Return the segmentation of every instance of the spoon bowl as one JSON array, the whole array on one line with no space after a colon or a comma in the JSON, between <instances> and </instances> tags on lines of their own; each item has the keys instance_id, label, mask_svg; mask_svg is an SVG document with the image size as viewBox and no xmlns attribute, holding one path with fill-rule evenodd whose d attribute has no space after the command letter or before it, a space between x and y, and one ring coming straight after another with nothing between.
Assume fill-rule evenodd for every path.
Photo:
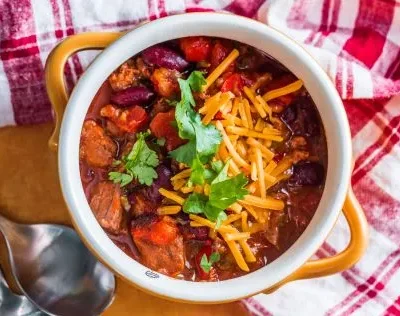
<instances>
[{"instance_id":1,"label":"spoon bowl","mask_svg":"<svg viewBox=\"0 0 400 316\"><path fill-rule=\"evenodd\" d=\"M38 308L52 315L99 315L113 300L115 289L115 279L113 274L91 254L81 241L75 231L70 228L61 225L43 224L30 225L18 224L0 216L0 230L5 237L9 255L12 272L21 290Z\"/></svg>"}]
</instances>

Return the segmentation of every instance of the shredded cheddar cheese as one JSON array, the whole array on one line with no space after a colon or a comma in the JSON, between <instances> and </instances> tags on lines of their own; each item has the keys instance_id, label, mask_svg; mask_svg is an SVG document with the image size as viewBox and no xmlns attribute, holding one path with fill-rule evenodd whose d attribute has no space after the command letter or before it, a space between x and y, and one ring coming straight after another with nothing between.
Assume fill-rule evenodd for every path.
<instances>
[{"instance_id":1,"label":"shredded cheddar cheese","mask_svg":"<svg viewBox=\"0 0 400 316\"><path fill-rule=\"evenodd\" d=\"M162 206L157 209L157 213L160 215L171 215L179 213L181 209L181 206Z\"/></svg>"},{"instance_id":2,"label":"shredded cheddar cheese","mask_svg":"<svg viewBox=\"0 0 400 316\"><path fill-rule=\"evenodd\" d=\"M284 87L278 89L272 90L268 92L263 95L263 99L266 101L270 101L271 100L279 97L285 95L295 92L300 89L303 85L303 84L302 80L298 80Z\"/></svg>"},{"instance_id":3,"label":"shredded cheddar cheese","mask_svg":"<svg viewBox=\"0 0 400 316\"><path fill-rule=\"evenodd\" d=\"M160 188L159 191L160 194L165 197L183 206L185 199L180 196L174 192L173 191L169 191L163 188Z\"/></svg>"},{"instance_id":4,"label":"shredded cheddar cheese","mask_svg":"<svg viewBox=\"0 0 400 316\"><path fill-rule=\"evenodd\" d=\"M244 91L246 95L250 100L254 106L261 117L261 118L265 118L266 117L266 113L262 106L256 98L253 92L250 88L246 87L244 87Z\"/></svg>"},{"instance_id":5,"label":"shredded cheddar cheese","mask_svg":"<svg viewBox=\"0 0 400 316\"><path fill-rule=\"evenodd\" d=\"M229 55L223 60L221 64L216 67L206 79L206 83L203 87L203 91L206 91L215 81L229 66L239 55L239 51L237 49L233 49Z\"/></svg>"},{"instance_id":6,"label":"shredded cheddar cheese","mask_svg":"<svg viewBox=\"0 0 400 316\"><path fill-rule=\"evenodd\" d=\"M280 200L272 198L273 197L266 197L265 199L255 196L251 195L247 195L241 202L244 204L248 204L254 206L264 209L269 209L273 210L282 211L284 208L284 202Z\"/></svg>"},{"instance_id":7,"label":"shredded cheddar cheese","mask_svg":"<svg viewBox=\"0 0 400 316\"><path fill-rule=\"evenodd\" d=\"M209 236L213 240L219 236L225 241L239 267L244 271L249 271L248 263L256 261L255 253L246 241L255 233L267 230L271 212L283 211L285 207L285 202L268 195L269 188L289 177L293 162L289 157L277 158L273 144L284 141L285 133L280 129L281 124L276 124L278 119L273 112L268 102L281 96L298 91L303 85L301 80L281 88L269 91L263 95L258 94L260 89L271 77L266 74L264 80L259 80L251 87L244 87L242 96L236 96L231 92L215 92L214 87L209 89L239 55L239 51L235 49L207 77L201 92L212 91L210 96L205 98L204 104L198 111L201 115L202 123L206 125L211 124L215 126L223 137L213 161L221 161L227 164L227 173L230 178L242 173L246 176L249 182L246 186L248 193L244 198L233 203L225 210L228 217L219 224L199 215L189 214L191 227L210 227ZM161 215L171 215L179 213L182 209L188 195L193 192L209 196L212 186L208 183L191 186L189 179L192 170L184 165L180 165L180 172L171 178L171 183L174 191L159 189L160 194L177 205L166 205L158 208L157 213ZM210 169L210 164L205 166Z\"/></svg>"}]
</instances>

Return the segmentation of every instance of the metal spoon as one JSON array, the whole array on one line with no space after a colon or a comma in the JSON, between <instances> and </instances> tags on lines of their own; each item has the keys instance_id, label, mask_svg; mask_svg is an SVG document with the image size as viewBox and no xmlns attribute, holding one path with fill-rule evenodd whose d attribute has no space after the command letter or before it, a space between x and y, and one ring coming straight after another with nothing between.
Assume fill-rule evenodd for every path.
<instances>
[{"instance_id":1,"label":"metal spoon","mask_svg":"<svg viewBox=\"0 0 400 316\"><path fill-rule=\"evenodd\" d=\"M0 215L0 230L5 237L10 259L11 268L20 289L38 308L50 314L66 316L71 315L99 315L112 301L115 289L115 279L112 273L103 266L87 249L73 230L65 226L48 224L26 225L14 223Z\"/></svg>"},{"instance_id":2,"label":"metal spoon","mask_svg":"<svg viewBox=\"0 0 400 316\"><path fill-rule=\"evenodd\" d=\"M49 315L38 310L35 305L30 302L26 297L19 295L14 294L9 288L7 283L0 269L0 315L26 316L44 316Z\"/></svg>"}]
</instances>

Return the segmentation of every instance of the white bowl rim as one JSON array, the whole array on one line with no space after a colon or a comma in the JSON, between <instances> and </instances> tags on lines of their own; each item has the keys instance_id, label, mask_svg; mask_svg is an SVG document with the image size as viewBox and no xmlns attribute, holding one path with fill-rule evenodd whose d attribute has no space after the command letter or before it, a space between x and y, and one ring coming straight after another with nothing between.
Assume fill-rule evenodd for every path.
<instances>
[{"instance_id":1,"label":"white bowl rim","mask_svg":"<svg viewBox=\"0 0 400 316\"><path fill-rule=\"evenodd\" d=\"M171 16L145 24L127 33L103 51L88 68L82 76L74 89L65 112L60 133L59 150L59 172L62 191L71 215L76 227L98 257L120 275L141 288L157 295L172 299L194 302L218 302L235 300L255 294L274 285L288 276L302 266L316 251L326 238L334 225L342 207L349 184L351 172L351 138L347 117L341 100L335 88L326 74L314 59L299 45L279 32L259 22L247 18L219 13L191 13ZM195 35L203 35L229 38L254 46L266 52L281 62L303 81L319 110L326 133L328 148L328 168L325 189L317 211L310 224L298 240L279 258L265 267L241 277L221 282L193 282L174 279L157 273L153 274L145 267L123 253L108 237L97 222L88 204L82 188L79 171L79 146L80 132L87 109L96 93L106 78L114 69L131 56L152 45L171 39Z\"/></svg>"}]
</instances>

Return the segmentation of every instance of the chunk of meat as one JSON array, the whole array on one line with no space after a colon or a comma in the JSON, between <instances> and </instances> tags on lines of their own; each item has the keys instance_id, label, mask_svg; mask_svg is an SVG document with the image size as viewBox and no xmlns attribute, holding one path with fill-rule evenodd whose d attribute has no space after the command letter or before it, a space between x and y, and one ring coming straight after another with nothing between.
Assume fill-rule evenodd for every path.
<instances>
[{"instance_id":1,"label":"chunk of meat","mask_svg":"<svg viewBox=\"0 0 400 316\"><path fill-rule=\"evenodd\" d=\"M157 68L153 73L151 77L151 81L153 82L155 89L159 95L164 96L162 97L170 98L178 94L180 90L179 87L178 80L177 80L180 76L179 72L175 70L164 68Z\"/></svg>"},{"instance_id":2,"label":"chunk of meat","mask_svg":"<svg viewBox=\"0 0 400 316\"><path fill-rule=\"evenodd\" d=\"M134 106L124 110L118 108L111 105L106 105L108 106L103 107L100 112L101 116L105 117L109 119L120 129L126 132L132 133L137 131L145 125L148 120L148 116L146 112L142 107L138 106Z\"/></svg>"},{"instance_id":3,"label":"chunk of meat","mask_svg":"<svg viewBox=\"0 0 400 316\"><path fill-rule=\"evenodd\" d=\"M143 264L152 269L164 274L173 276L181 272L184 268L184 249L183 240L176 223L173 219L165 215L162 219L155 220L153 219L150 223L145 221L133 221L131 231L132 237L140 253Z\"/></svg>"},{"instance_id":4,"label":"chunk of meat","mask_svg":"<svg viewBox=\"0 0 400 316\"><path fill-rule=\"evenodd\" d=\"M300 161L305 160L309 158L310 154L307 147L308 147L307 140L302 136L293 136L289 143L291 150L292 150L290 154L293 162L296 164Z\"/></svg>"},{"instance_id":5,"label":"chunk of meat","mask_svg":"<svg viewBox=\"0 0 400 316\"><path fill-rule=\"evenodd\" d=\"M308 151L302 150L293 150L291 153L291 157L294 164L295 162L295 164L301 161L303 161L309 158L310 155Z\"/></svg>"},{"instance_id":6,"label":"chunk of meat","mask_svg":"<svg viewBox=\"0 0 400 316\"><path fill-rule=\"evenodd\" d=\"M211 41L209 38L201 36L197 36L193 37L188 37L180 39L180 47L184 53L186 60L193 62L207 61L210 55L212 47L211 46Z\"/></svg>"},{"instance_id":7,"label":"chunk of meat","mask_svg":"<svg viewBox=\"0 0 400 316\"><path fill-rule=\"evenodd\" d=\"M109 78L109 82L111 86L114 91L118 91L126 89L130 87L136 83L137 81L137 76L141 75L140 74L140 72L135 66L132 60L126 62L123 64L116 70L111 74Z\"/></svg>"},{"instance_id":8,"label":"chunk of meat","mask_svg":"<svg viewBox=\"0 0 400 316\"><path fill-rule=\"evenodd\" d=\"M279 212L271 212L269 219L269 223L268 228L265 233L267 240L273 245L277 247L278 245L280 234L280 226L282 223L285 217L283 213Z\"/></svg>"},{"instance_id":9,"label":"chunk of meat","mask_svg":"<svg viewBox=\"0 0 400 316\"><path fill-rule=\"evenodd\" d=\"M119 128L116 124L109 120L106 121L106 125L105 127L108 134L114 137L120 137L124 136L125 132Z\"/></svg>"},{"instance_id":10,"label":"chunk of meat","mask_svg":"<svg viewBox=\"0 0 400 316\"><path fill-rule=\"evenodd\" d=\"M104 181L97 184L93 191L92 197L90 201L90 206L100 225L106 230L111 233L116 234L121 232L122 226L124 213L121 203L121 194L119 186L107 181Z\"/></svg>"},{"instance_id":11,"label":"chunk of meat","mask_svg":"<svg viewBox=\"0 0 400 316\"><path fill-rule=\"evenodd\" d=\"M103 168L111 165L116 154L117 150L117 146L110 137L106 135L104 129L98 125L94 120L88 120L84 122L81 134L80 153L80 159L85 160L87 164L93 167L99 167Z\"/></svg>"},{"instance_id":12,"label":"chunk of meat","mask_svg":"<svg viewBox=\"0 0 400 316\"><path fill-rule=\"evenodd\" d=\"M150 79L152 71L151 67L146 64L141 57L138 57L136 60L136 64L137 68L140 72L143 77L143 78Z\"/></svg>"},{"instance_id":13,"label":"chunk of meat","mask_svg":"<svg viewBox=\"0 0 400 316\"><path fill-rule=\"evenodd\" d=\"M163 113L159 113L155 116L150 124L150 129L153 135L159 138L165 138L166 142L166 147L168 151L170 151L185 143L185 141L180 138L177 130L172 124L175 120L175 110L170 110L169 112Z\"/></svg>"},{"instance_id":14,"label":"chunk of meat","mask_svg":"<svg viewBox=\"0 0 400 316\"><path fill-rule=\"evenodd\" d=\"M290 141L290 145L292 149L305 149L307 145L307 141L304 137L300 136L294 136Z\"/></svg>"},{"instance_id":15,"label":"chunk of meat","mask_svg":"<svg viewBox=\"0 0 400 316\"><path fill-rule=\"evenodd\" d=\"M131 205L131 211L132 215L136 217L145 214L152 214L150 213L156 214L157 204L147 198L144 191L140 190L141 191L134 192L130 194L128 198Z\"/></svg>"}]
</instances>

